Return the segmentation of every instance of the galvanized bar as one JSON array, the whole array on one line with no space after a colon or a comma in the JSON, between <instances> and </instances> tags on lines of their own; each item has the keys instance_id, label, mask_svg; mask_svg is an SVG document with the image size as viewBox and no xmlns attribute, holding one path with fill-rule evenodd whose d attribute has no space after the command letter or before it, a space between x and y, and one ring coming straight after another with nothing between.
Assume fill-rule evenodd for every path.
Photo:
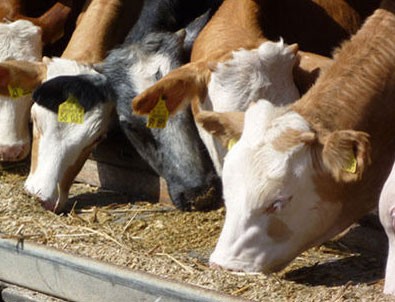
<instances>
[{"instance_id":1,"label":"galvanized bar","mask_svg":"<svg viewBox=\"0 0 395 302\"><path fill-rule=\"evenodd\" d=\"M87 258L72 255L44 246L26 242L22 244L12 239L0 239L0 280L14 284L67 300L83 302L100 301L106 302L111 301L121 302L126 301L151 302L222 302L226 301L233 302L247 301L198 287L164 279L147 273L136 271Z\"/></svg>"}]
</instances>

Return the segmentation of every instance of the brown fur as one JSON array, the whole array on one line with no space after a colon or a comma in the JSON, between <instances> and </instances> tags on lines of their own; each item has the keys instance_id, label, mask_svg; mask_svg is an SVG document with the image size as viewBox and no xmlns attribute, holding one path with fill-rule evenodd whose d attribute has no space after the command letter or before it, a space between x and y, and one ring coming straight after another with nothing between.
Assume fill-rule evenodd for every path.
<instances>
[{"instance_id":1,"label":"brown fur","mask_svg":"<svg viewBox=\"0 0 395 302\"><path fill-rule=\"evenodd\" d=\"M243 127L244 121L244 112L225 112L223 113L207 111L201 111L197 114L195 114L195 118L196 122L204 128L210 133L215 136L221 141L222 145L226 148L231 140L233 139L237 140L240 139Z\"/></svg>"},{"instance_id":2,"label":"brown fur","mask_svg":"<svg viewBox=\"0 0 395 302\"><path fill-rule=\"evenodd\" d=\"M359 32L336 53L335 62L317 81L317 82L303 98L293 105L293 109L301 114L311 125L317 133L321 147L311 149L315 159L315 166L321 160L327 169L339 171L345 162L353 151L357 159L357 181L352 183L336 183L336 179L347 181L349 176L345 177L342 172L335 172L335 177L319 174L315 180L316 189L323 200L341 202L343 206L342 214L339 218L339 229L343 228L360 217L376 205L378 200L381 189L392 167L395 151L395 128L391 126L395 118L395 1L384 0L381 8L376 11L368 20ZM369 167L369 151L368 134L371 147L371 163Z\"/></svg>"},{"instance_id":3,"label":"brown fur","mask_svg":"<svg viewBox=\"0 0 395 302\"><path fill-rule=\"evenodd\" d=\"M288 227L286 223L285 223L280 219L274 216L271 216L268 223L267 231L267 235L273 239L274 241L279 242L285 241L291 237L293 233Z\"/></svg>"},{"instance_id":4,"label":"brown fur","mask_svg":"<svg viewBox=\"0 0 395 302\"><path fill-rule=\"evenodd\" d=\"M2 0L0 3L0 21L2 21L4 19L10 19L14 16L20 13L22 9L22 5L21 0Z\"/></svg>"},{"instance_id":5,"label":"brown fur","mask_svg":"<svg viewBox=\"0 0 395 302\"><path fill-rule=\"evenodd\" d=\"M303 143L310 144L311 144L316 141L316 137L315 133L311 132L303 132L296 130L292 129L288 129L288 130L282 133L273 143L273 148L278 151L281 152L286 152L286 151Z\"/></svg>"},{"instance_id":6,"label":"brown fur","mask_svg":"<svg viewBox=\"0 0 395 302\"><path fill-rule=\"evenodd\" d=\"M206 94L207 82L209 81L210 73L205 62L200 62L198 63L191 63L176 69L161 79L154 85L144 91L133 100L133 109L135 113L147 114L154 108L158 101L161 95L166 100L166 104L170 113L175 113L180 107L184 101L188 102L194 98L201 99Z\"/></svg>"},{"instance_id":7,"label":"brown fur","mask_svg":"<svg viewBox=\"0 0 395 302\"><path fill-rule=\"evenodd\" d=\"M34 173L36 171L38 160L38 154L40 139L40 132L38 129L34 128L33 131L33 138L32 145L31 156L30 173ZM37 125L37 124L34 120L35 118L33 114L32 119L34 124Z\"/></svg>"},{"instance_id":8,"label":"brown fur","mask_svg":"<svg viewBox=\"0 0 395 302\"><path fill-rule=\"evenodd\" d=\"M300 51L298 51L298 64L296 64L293 70L293 75L295 83L301 95L305 94L311 87L315 82L323 70L325 70L332 64L333 60L327 57L312 53Z\"/></svg>"},{"instance_id":9,"label":"brown fur","mask_svg":"<svg viewBox=\"0 0 395 302\"><path fill-rule=\"evenodd\" d=\"M36 62L20 61L8 61L6 62L0 63L0 95L9 96L8 85L21 88L27 92L32 92L46 77L46 67L44 64Z\"/></svg>"},{"instance_id":10,"label":"brown fur","mask_svg":"<svg viewBox=\"0 0 395 302\"><path fill-rule=\"evenodd\" d=\"M85 9L77 27L74 32L67 46L62 55L62 58L74 60L84 63L96 63L102 61L107 54L107 51L123 40L126 35L126 30L118 30L122 26L126 27L134 22L133 15L125 17L124 10L134 11L130 9L130 4L125 0L92 0Z\"/></svg>"}]
</instances>

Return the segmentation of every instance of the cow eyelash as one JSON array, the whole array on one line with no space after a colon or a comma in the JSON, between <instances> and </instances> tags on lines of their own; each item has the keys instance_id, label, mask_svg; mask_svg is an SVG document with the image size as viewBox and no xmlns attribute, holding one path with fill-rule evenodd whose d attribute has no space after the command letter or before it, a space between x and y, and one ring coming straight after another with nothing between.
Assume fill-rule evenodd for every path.
<instances>
[{"instance_id":1,"label":"cow eyelash","mask_svg":"<svg viewBox=\"0 0 395 302\"><path fill-rule=\"evenodd\" d=\"M289 196L285 197L281 197L274 200L269 206L264 209L264 213L269 214L271 214L280 211L291 201L292 197L293 196Z\"/></svg>"}]
</instances>

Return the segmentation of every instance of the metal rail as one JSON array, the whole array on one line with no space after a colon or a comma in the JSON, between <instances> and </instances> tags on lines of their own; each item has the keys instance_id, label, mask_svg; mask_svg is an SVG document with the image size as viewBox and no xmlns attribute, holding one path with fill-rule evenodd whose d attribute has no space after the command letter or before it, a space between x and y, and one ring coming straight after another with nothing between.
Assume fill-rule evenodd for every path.
<instances>
[{"instance_id":1,"label":"metal rail","mask_svg":"<svg viewBox=\"0 0 395 302\"><path fill-rule=\"evenodd\" d=\"M147 273L132 270L83 257L79 257L59 251L53 248L27 242L21 243L12 239L0 239L0 280L66 300L82 302L100 301L107 302L112 301L121 302L125 301L129 302L133 301L142 302L148 301L157 302L241 302L246 300L241 299L198 287L164 279Z\"/></svg>"}]
</instances>

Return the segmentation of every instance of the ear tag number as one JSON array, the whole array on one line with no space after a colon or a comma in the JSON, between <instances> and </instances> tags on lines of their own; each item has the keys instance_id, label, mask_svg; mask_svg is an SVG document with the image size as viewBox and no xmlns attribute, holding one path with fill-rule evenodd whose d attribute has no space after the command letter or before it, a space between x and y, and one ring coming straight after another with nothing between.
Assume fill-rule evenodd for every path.
<instances>
[{"instance_id":1,"label":"ear tag number","mask_svg":"<svg viewBox=\"0 0 395 302\"><path fill-rule=\"evenodd\" d=\"M17 87L13 87L10 85L7 86L9 93L9 94L11 97L16 99L17 98L30 94L30 92L28 91L24 91L23 88Z\"/></svg>"},{"instance_id":2,"label":"ear tag number","mask_svg":"<svg viewBox=\"0 0 395 302\"><path fill-rule=\"evenodd\" d=\"M352 156L347 164L343 169L346 172L350 173L355 174L357 170L357 160L353 154Z\"/></svg>"},{"instance_id":3,"label":"ear tag number","mask_svg":"<svg viewBox=\"0 0 395 302\"><path fill-rule=\"evenodd\" d=\"M228 151L232 149L234 145L238 142L238 140L234 138L233 138L229 140L228 145L227 144Z\"/></svg>"},{"instance_id":4,"label":"ear tag number","mask_svg":"<svg viewBox=\"0 0 395 302\"><path fill-rule=\"evenodd\" d=\"M58 122L66 123L70 123L81 124L84 122L84 108L81 106L76 98L72 96L69 96L67 100L61 104L59 105L58 114Z\"/></svg>"},{"instance_id":5,"label":"ear tag number","mask_svg":"<svg viewBox=\"0 0 395 302\"><path fill-rule=\"evenodd\" d=\"M159 101L149 114L146 127L151 128L165 128L168 120L169 114L169 112L167 108L165 100L161 97L160 97Z\"/></svg>"}]
</instances>

